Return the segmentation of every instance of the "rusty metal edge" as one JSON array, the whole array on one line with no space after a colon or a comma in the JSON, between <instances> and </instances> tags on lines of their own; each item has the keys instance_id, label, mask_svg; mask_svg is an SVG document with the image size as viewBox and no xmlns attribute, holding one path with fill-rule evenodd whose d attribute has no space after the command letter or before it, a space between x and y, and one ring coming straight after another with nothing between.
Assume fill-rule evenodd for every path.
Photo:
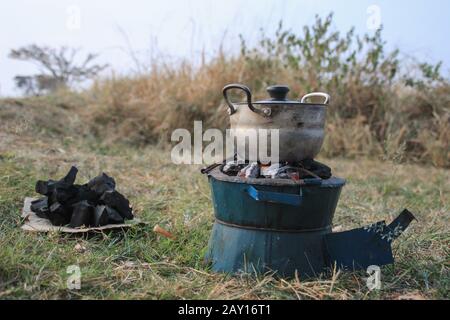
<instances>
[{"instance_id":1,"label":"rusty metal edge","mask_svg":"<svg viewBox=\"0 0 450 320\"><path fill-rule=\"evenodd\" d=\"M296 181L289 179L269 179L247 178L243 178L236 176L229 176L221 172L219 165L208 172L207 173L208 177L212 177L217 180L221 181L246 184L259 185L282 186L302 186L306 187L308 185L304 185L301 180ZM331 178L327 179L323 179L321 185L317 185L317 187L328 187L332 188L341 187L347 183L345 179L332 176Z\"/></svg>"}]
</instances>

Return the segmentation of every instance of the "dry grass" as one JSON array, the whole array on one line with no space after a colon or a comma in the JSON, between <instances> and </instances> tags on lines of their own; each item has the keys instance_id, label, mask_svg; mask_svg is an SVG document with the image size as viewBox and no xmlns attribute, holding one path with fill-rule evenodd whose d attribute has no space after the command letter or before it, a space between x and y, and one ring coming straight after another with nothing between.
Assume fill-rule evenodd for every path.
<instances>
[{"instance_id":1,"label":"dry grass","mask_svg":"<svg viewBox=\"0 0 450 320\"><path fill-rule=\"evenodd\" d=\"M312 26L305 26L304 34L296 34L280 27L274 36L261 35L260 43L253 48L248 48L243 40L241 53L237 55L227 54L220 50L212 59L194 67L190 62L154 61L145 73L132 76L114 76L96 81L91 88L78 94L65 91L49 96L23 101L9 101L9 105L23 105L19 114L6 105L0 111L3 120L22 118L23 122L37 122L37 128L57 135L69 132L100 138L105 145L113 145L117 142L141 146L152 144L169 145L172 131L178 128L192 129L194 121L203 121L203 128L227 128L229 123L221 92L224 85L235 82L247 84L254 92L255 99L266 97L265 87L277 83L288 84L291 89L291 98L296 99L310 91L326 91L332 96L327 118L327 134L321 155L353 158L363 156L382 158L396 157L397 161L430 164L440 167L450 168L450 82L440 74L439 67L417 62L405 61L397 51L387 52L380 33L371 36L357 37L352 30L343 35L332 28L332 15L324 19L318 18Z\"/></svg>"},{"instance_id":2,"label":"dry grass","mask_svg":"<svg viewBox=\"0 0 450 320\"><path fill-rule=\"evenodd\" d=\"M344 230L383 219L390 220L403 208L407 207L417 215L418 220L394 243L396 265L382 267L382 290L370 292L366 287L363 272L336 272L333 277L306 281L301 279L281 280L268 275L263 276L247 275L233 276L212 273L202 262L213 220L211 200L206 178L200 174L197 166L178 166L168 163L169 151L153 147L136 148L131 146L100 144L93 138L74 131L65 135L43 130L34 121L24 127L19 117L0 129L0 298L48 298L177 299L218 299L390 299L429 298L448 299L450 284L449 270L450 218L449 186L450 177L449 170L408 164L398 164L392 161L328 159L322 159L334 169L334 174L348 178L333 223ZM71 164L79 165L81 182L104 170L117 178L119 189L129 196L138 216L148 222L149 226L132 229L125 233L96 234L90 237L73 237L57 233L43 234L26 233L21 230L19 216L23 198L34 194L33 187L35 179L61 176ZM68 290L66 267L73 264L79 265L82 273L82 290ZM151 231L156 222L176 234L176 241L162 238Z\"/></svg>"},{"instance_id":3,"label":"dry grass","mask_svg":"<svg viewBox=\"0 0 450 320\"><path fill-rule=\"evenodd\" d=\"M298 35L280 28L274 37L261 36L261 43L253 48L247 48L243 41L241 54L233 56L220 51L215 58L196 67L186 62L179 63L156 61L145 74L128 77L112 77L97 81L91 89L84 93L84 108L79 108L79 113L88 123L90 131L107 142L123 142L141 145L158 143L167 144L173 131L178 128L192 129L194 120L201 120L205 129L210 127L224 129L228 127L228 116L224 107L221 92L224 85L231 83L244 83L252 89L256 100L267 96L264 88L275 83L289 84L292 98L297 99L310 91L324 91L330 93L332 100L328 112L327 137L321 153L330 157L337 156L353 157L362 156L392 157L400 151L404 156L401 161L428 163L441 167L450 167L450 82L440 75L439 68L415 62L403 62L397 51L385 52L383 41L380 34L360 39L350 31L345 36L332 29L330 16L323 20L318 18L314 26L306 26L308 33ZM361 49L354 49L358 40L362 43Z\"/></svg>"},{"instance_id":4,"label":"dry grass","mask_svg":"<svg viewBox=\"0 0 450 320\"><path fill-rule=\"evenodd\" d=\"M60 92L56 95L25 100L6 100L0 111L3 120L22 121L17 127L5 129L11 131L23 130L28 123L36 123L34 130L40 130L55 135L70 133L99 138L107 145L122 143L138 146L159 144L167 147L170 143L171 132L178 128L192 129L194 120L202 120L204 130L210 127L224 129L229 126L228 116L221 98L221 89L224 84L236 81L235 75L245 72L245 63L238 61L231 63L218 61L205 66L199 70L193 70L188 67L171 71L155 71L148 75L136 78L124 78L104 80L98 83L89 91L79 94L67 92ZM396 101L383 107L387 109L372 119L363 113L364 105L356 106L357 111L352 111L350 116L342 114L340 105L347 105L345 98L336 97L330 106L327 120L326 137L321 153L328 157L341 157L356 158L361 156L383 158L397 157L397 161L415 163L426 163L445 168L450 167L450 85L427 92L401 92L395 97ZM11 121L3 121L0 126L11 126ZM434 90L438 91L439 99L430 99L435 95ZM302 89L294 89L293 92L307 92Z\"/></svg>"},{"instance_id":5,"label":"dry grass","mask_svg":"<svg viewBox=\"0 0 450 320\"><path fill-rule=\"evenodd\" d=\"M389 299L429 298L448 299L450 290L450 204L448 196L450 192L450 86L447 79L438 79L432 72L425 77L411 80L412 86L406 87L400 78L392 76L393 70L399 66L397 55L380 52L381 40L375 37L366 41L368 54L357 59L348 56L347 43L333 40L343 37L327 32L328 19L312 28L310 41L282 31L275 46L270 41L235 57L220 53L212 60L197 67L186 63L172 64L156 63L147 74L130 77L114 77L97 81L90 89L80 93L64 92L37 98L1 100L0 108L0 298L113 298L184 299L188 298L263 299ZM206 178L200 174L197 166L177 166L170 163L169 136L175 128L192 128L194 120L203 120L203 127L227 128L228 117L221 98L221 87L230 82L246 83L253 89L257 99L265 96L264 87L276 83L289 84L294 98L311 91L328 91L333 99L328 112L327 136L321 155L336 175L347 179L335 216L334 225L344 230L381 220L390 220L405 207L415 213L418 219L394 244L396 264L382 268L382 291L369 291L365 285L365 273L335 272L332 278L282 280L269 275L247 275L233 276L212 273L202 262L213 220L211 200ZM73 237L57 233L43 234L24 233L20 228L20 211L24 197L34 195L33 186L37 179L62 176L73 163L80 168L79 180L84 181L104 171L116 178L120 190L130 198L137 215L150 224L124 233L101 233L88 237ZM80 265L82 274L82 290L68 290L66 267L73 264ZM162 238L151 231L156 223L176 234L176 241Z\"/></svg>"}]
</instances>

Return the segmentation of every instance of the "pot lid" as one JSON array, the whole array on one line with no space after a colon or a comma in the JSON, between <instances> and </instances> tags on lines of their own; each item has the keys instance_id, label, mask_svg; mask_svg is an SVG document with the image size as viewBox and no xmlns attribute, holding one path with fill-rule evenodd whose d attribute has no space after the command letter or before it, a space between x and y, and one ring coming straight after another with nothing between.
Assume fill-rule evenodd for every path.
<instances>
[{"instance_id":1,"label":"pot lid","mask_svg":"<svg viewBox=\"0 0 450 320\"><path fill-rule=\"evenodd\" d=\"M290 90L288 86L284 85L274 85L268 87L266 89L269 94L271 99L257 101L252 103L257 105L260 104L271 105L269 104L276 105L297 105L310 104L319 105L323 104L324 105L328 104L328 98L324 96L327 94L319 93L309 94L304 96L301 101L297 100L288 100L287 95ZM323 98L326 100L319 102L311 102L305 99L313 96L318 97L318 96Z\"/></svg>"},{"instance_id":2,"label":"pot lid","mask_svg":"<svg viewBox=\"0 0 450 320\"><path fill-rule=\"evenodd\" d=\"M288 86L284 85L272 85L274 86L270 86L266 89L269 94L271 99L253 102L253 104L298 104L301 102L299 101L289 100L287 99L287 95L290 90Z\"/></svg>"}]
</instances>

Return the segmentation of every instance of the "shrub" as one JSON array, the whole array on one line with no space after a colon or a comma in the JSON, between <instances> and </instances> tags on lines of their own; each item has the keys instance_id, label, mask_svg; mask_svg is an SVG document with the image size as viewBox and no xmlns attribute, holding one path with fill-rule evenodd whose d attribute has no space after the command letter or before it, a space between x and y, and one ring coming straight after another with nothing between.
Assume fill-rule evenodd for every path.
<instances>
[{"instance_id":1,"label":"shrub","mask_svg":"<svg viewBox=\"0 0 450 320\"><path fill-rule=\"evenodd\" d=\"M328 111L327 126L327 136L322 152L325 156L345 156L349 157L365 155L427 163L449 167L450 113L450 88L448 80L441 76L440 64L434 65L401 59L399 50L386 52L381 29L372 35L357 36L352 29L343 34L332 29L332 13L323 19L318 16L313 26L305 26L302 33L298 34L284 29L281 22L273 38L262 33L258 44L249 48L242 36L240 54L226 54L221 50L214 59L195 68L188 61L180 64L154 63L147 74L130 77L113 77L97 81L88 93L90 97L89 113L98 134L108 141L124 141L137 144L148 143L167 143L173 130L177 128L192 128L194 120L204 120L204 127L227 128L228 116L222 100L221 88L228 83L239 82L249 85L257 98L266 96L265 87L277 83L288 84L291 88L291 99L312 91L324 91L330 93L332 101Z\"/></svg>"}]
</instances>

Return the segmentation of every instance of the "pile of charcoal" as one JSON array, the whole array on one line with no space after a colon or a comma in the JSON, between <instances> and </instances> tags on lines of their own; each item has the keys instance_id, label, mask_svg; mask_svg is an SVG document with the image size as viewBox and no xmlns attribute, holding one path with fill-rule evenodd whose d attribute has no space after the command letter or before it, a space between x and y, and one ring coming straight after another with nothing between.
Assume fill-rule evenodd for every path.
<instances>
[{"instance_id":1,"label":"pile of charcoal","mask_svg":"<svg viewBox=\"0 0 450 320\"><path fill-rule=\"evenodd\" d=\"M327 179L331 177L331 168L321 163L311 159L306 159L299 162L290 163L286 162L270 164L271 165L264 165L257 162L238 163L237 161L227 161L221 168L222 172L231 176L238 176L244 178L261 178L284 179L291 179L297 181L303 179Z\"/></svg>"},{"instance_id":2,"label":"pile of charcoal","mask_svg":"<svg viewBox=\"0 0 450 320\"><path fill-rule=\"evenodd\" d=\"M111 224L118 224L123 223L125 219L133 219L132 209L128 200L121 194L115 190L116 185L115 180L104 173L94 178L87 183L82 185L75 184L75 182L78 171L77 167L72 167L65 177L58 181L51 180L45 181L38 181L35 188L36 192L45 196L32 202L31 209L39 217L48 219L53 225L62 226L69 224L71 228L88 227L96 227Z\"/></svg>"}]
</instances>

